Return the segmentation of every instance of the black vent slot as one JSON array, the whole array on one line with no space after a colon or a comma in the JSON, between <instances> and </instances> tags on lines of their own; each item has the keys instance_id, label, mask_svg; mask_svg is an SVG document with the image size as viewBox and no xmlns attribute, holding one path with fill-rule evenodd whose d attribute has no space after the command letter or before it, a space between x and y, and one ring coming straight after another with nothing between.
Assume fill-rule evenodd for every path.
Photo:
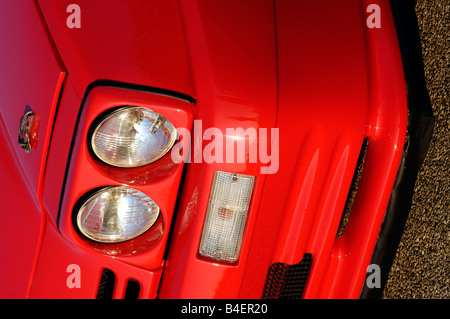
<instances>
[{"instance_id":1,"label":"black vent slot","mask_svg":"<svg viewBox=\"0 0 450 319\"><path fill-rule=\"evenodd\" d=\"M305 253L303 257L302 261L294 265L290 265L283 263L275 263L270 266L267 276L262 297L264 299L301 299L309 274L312 263L312 255L309 253Z\"/></svg>"},{"instance_id":2,"label":"black vent slot","mask_svg":"<svg viewBox=\"0 0 450 319\"><path fill-rule=\"evenodd\" d=\"M129 279L127 283L124 299L138 299L139 297L140 289L140 285L138 281L134 279Z\"/></svg>"},{"instance_id":3,"label":"black vent slot","mask_svg":"<svg viewBox=\"0 0 450 319\"><path fill-rule=\"evenodd\" d=\"M115 277L114 273L110 270L105 268L102 272L100 281L97 293L97 299L112 299L115 283Z\"/></svg>"},{"instance_id":4,"label":"black vent slot","mask_svg":"<svg viewBox=\"0 0 450 319\"><path fill-rule=\"evenodd\" d=\"M350 215L357 192L359 185L360 178L362 173L366 155L368 143L368 138L366 137L363 142L361 149L356 167L354 173L351 186L349 191L344 209L336 236L338 238L343 235L348 221L350 216Z\"/></svg>"}]
</instances>

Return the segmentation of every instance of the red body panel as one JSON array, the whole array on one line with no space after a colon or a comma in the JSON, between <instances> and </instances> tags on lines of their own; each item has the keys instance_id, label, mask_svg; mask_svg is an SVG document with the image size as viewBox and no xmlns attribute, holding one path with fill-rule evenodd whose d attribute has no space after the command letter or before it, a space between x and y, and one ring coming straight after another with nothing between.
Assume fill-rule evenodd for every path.
<instances>
[{"instance_id":1,"label":"red body panel","mask_svg":"<svg viewBox=\"0 0 450 319\"><path fill-rule=\"evenodd\" d=\"M1 111L9 136L10 141L14 141L14 149L36 194L43 177L53 118L56 108L60 89L65 76L65 72L54 53L35 6L31 3L24 7L19 4L2 3L0 10L10 13L1 20L0 25L3 30L1 37L2 46L7 44L7 49L2 49L0 53L1 69L0 79L2 84L0 91L3 106ZM29 109L36 113L36 134L34 146L29 154L25 154L16 142L18 135L18 130L21 118ZM6 32L6 30L18 30L15 32Z\"/></svg>"},{"instance_id":2,"label":"red body panel","mask_svg":"<svg viewBox=\"0 0 450 319\"><path fill-rule=\"evenodd\" d=\"M57 49L64 58L64 63L73 80L77 92L82 96L88 85L97 80L112 80L167 89L187 94L193 95L193 91L183 36L183 31L179 16L177 1L173 0L162 0L150 1L144 0L122 1L96 0L98 1L82 0L75 2L81 8L81 28L68 28L66 23L70 14L66 10L71 1L48 0L38 1L46 22L55 41Z\"/></svg>"},{"instance_id":3,"label":"red body panel","mask_svg":"<svg viewBox=\"0 0 450 319\"><path fill-rule=\"evenodd\" d=\"M264 71L253 78L273 84L270 71L274 65L272 46L258 43L276 36L267 31L263 36L254 31L251 39L235 36L248 22L235 16L234 11L226 9L233 3L198 6L191 2L182 6L185 22L194 70L202 70L201 77L194 77L198 97L197 109L203 120L211 118L210 127L247 127L241 112L251 115L253 105L258 105L258 121L252 127L270 127L270 121L280 129L279 172L271 175L258 175L258 167L209 164L195 164L189 166L178 219L160 292L161 298L260 298L268 268L274 262L299 263L306 252L313 253L314 262L304 297L358 297L392 187L401 154L406 125L406 104L402 70L391 16L385 15L382 30L366 30L360 4L354 1L339 2L339 4L278 1L276 5L278 85L276 125L274 119L275 101L271 89L259 89L260 94L251 95L264 85L246 81L235 86L228 84L233 75L228 65L239 65L239 75L253 74L258 64ZM238 264L230 266L201 259L197 254L213 174L215 170L228 170L258 176L242 251ZM369 137L369 147L358 197L345 233L340 239L335 238L364 137ZM271 2L259 3L257 15L268 29L273 22ZM232 49L222 47L223 42L233 44L232 48L253 48L259 58L239 63L249 55L233 56ZM220 37L212 31L226 29L232 38L219 43L212 39ZM223 109L236 116L218 116ZM239 3L244 13L253 6ZM251 26L262 30L261 26L252 21ZM221 19L211 19L220 13ZM225 22L234 20L231 26Z\"/></svg>"},{"instance_id":4,"label":"red body panel","mask_svg":"<svg viewBox=\"0 0 450 319\"><path fill-rule=\"evenodd\" d=\"M41 231L41 222L45 217L41 209L42 184L54 115L56 111L59 94L66 74L58 59L48 38L38 12L32 1L25 6L20 2L1 2L0 11L5 13L0 20L0 40L2 47L0 51L0 94L1 158L0 179L2 183L0 198L2 205L2 225L7 225L0 235L0 249L2 253L0 260L1 277L0 297L22 298L28 296L29 284L33 274L35 258L39 250ZM18 144L18 131L23 117L28 111L33 111L35 115L31 132L31 151L28 155Z\"/></svg>"},{"instance_id":5,"label":"red body panel","mask_svg":"<svg viewBox=\"0 0 450 319\"><path fill-rule=\"evenodd\" d=\"M116 284L113 297L123 298L128 279L133 278L141 284L139 298L261 298L269 266L275 262L299 263L305 253L312 253L313 262L303 298L355 298L359 296L395 178L405 138L407 114L404 78L395 29L387 0L377 0L382 16L382 28L369 28L366 23L368 1L313 2L309 1L165 1L78 1L81 11L81 29L70 29L66 24L68 1L39 1L36 7L30 2L26 8L30 24L25 27L13 19L1 23L17 23L17 32L0 31L1 42L10 41L15 53L0 52L6 72L0 74L2 102L15 107L0 107L1 150L10 153L0 161L9 171L1 176L8 184L8 192L1 192L8 211L25 211L16 221L11 212L6 219L11 225L26 218L27 243L22 236L10 241L21 232L20 224L1 237L1 242L14 242L5 249L2 267L15 274L11 260L21 260L20 283L16 288L0 290L3 296L42 298L95 298L102 270L108 268L116 274ZM191 143L189 163L174 164L169 154L156 162L137 169L116 169L101 163L92 156L87 145L89 127L102 112L119 105L134 105L148 107L164 115L178 128L191 130L192 141L183 140L184 149ZM153 228L140 237L121 244L96 244L83 238L74 227L73 218L79 201L89 191L105 185L126 185L146 192L161 208L160 219ZM256 176L255 184L239 260L234 265L217 262L199 256L198 251L214 173L218 170ZM248 146L267 147L271 156L269 163L247 161L240 163L235 152L232 162L207 162L203 152L212 138L202 134L210 127L222 133L223 142L246 138ZM31 154L25 154L16 143L16 132L23 109L28 103L42 118L40 135L45 137ZM342 236L336 236L362 144L367 137L368 145L363 172L350 218ZM68 265L77 264L81 270L81 288L71 288L67 285ZM252 140L244 134L226 135L227 128L256 129L259 140ZM259 129L277 129L278 134L264 136ZM1 276L1 287L11 287L9 276ZM21 45L33 46L33 55ZM26 43L18 37L19 33L31 41ZM20 256L13 247L25 249ZM20 8L8 3L7 7L16 10ZM230 152L224 142L223 154ZM28 201L15 205L24 196Z\"/></svg>"},{"instance_id":6,"label":"red body panel","mask_svg":"<svg viewBox=\"0 0 450 319\"><path fill-rule=\"evenodd\" d=\"M236 159L233 163L190 163L188 168L176 226L174 230L167 263L160 291L160 298L233 298L238 297L245 270L246 254L250 249L251 237L266 176L260 173L260 165L249 163L236 164ZM273 7L272 1L258 1L257 9L250 22L246 13L256 6L251 2L240 3L226 2L204 2L200 4L193 2L182 3L182 9L194 75L197 97L197 118L202 119L203 129L214 127L226 133L226 128L271 128L276 126L276 55ZM240 259L236 265L219 264L198 257L197 253L210 192L213 175L216 170L228 171L256 176L255 185ZM235 11L236 4L243 10ZM210 141L204 141L202 149ZM234 136L225 136L226 141ZM224 154L228 151L224 143ZM213 41L219 38L223 40Z\"/></svg>"},{"instance_id":7,"label":"red body panel","mask_svg":"<svg viewBox=\"0 0 450 319\"><path fill-rule=\"evenodd\" d=\"M47 223L41 251L29 298L60 298L64 299L71 298L96 298L98 286L100 281L101 273L104 268L110 269L114 269L116 277L116 285L113 298L123 298L125 293L126 284L129 279L137 280L141 285L140 298L156 298L159 281L162 270L161 268L155 271L150 271L124 263L108 256L83 249L75 245L61 236L52 223ZM67 283L72 273L68 267L73 264L80 266L79 267L80 288L69 288Z\"/></svg>"},{"instance_id":8,"label":"red body panel","mask_svg":"<svg viewBox=\"0 0 450 319\"><path fill-rule=\"evenodd\" d=\"M0 148L1 181L8 181L8 187L2 189L1 197L2 207L2 224L7 225L0 234L0 245L2 253L0 260L0 296L3 298L23 298L27 295L32 274L34 267L34 262L40 242L41 220L41 213L39 203L37 202L33 187L28 181L25 173L22 168L18 159L15 155L14 146L9 141L9 137L3 120L0 116Z\"/></svg>"}]
</instances>

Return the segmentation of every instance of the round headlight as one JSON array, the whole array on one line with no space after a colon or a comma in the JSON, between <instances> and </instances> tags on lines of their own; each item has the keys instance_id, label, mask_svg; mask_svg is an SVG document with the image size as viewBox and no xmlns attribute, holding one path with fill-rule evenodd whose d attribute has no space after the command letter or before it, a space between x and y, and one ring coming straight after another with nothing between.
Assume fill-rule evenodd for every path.
<instances>
[{"instance_id":1,"label":"round headlight","mask_svg":"<svg viewBox=\"0 0 450 319\"><path fill-rule=\"evenodd\" d=\"M160 212L160 208L150 197L139 191L128 187L118 186L110 186L102 189L91 196L81 207L78 212L76 220L78 228L82 234L88 238L98 242L107 243L116 243L132 239L142 234L150 228L156 221Z\"/></svg>"},{"instance_id":2,"label":"round headlight","mask_svg":"<svg viewBox=\"0 0 450 319\"><path fill-rule=\"evenodd\" d=\"M91 140L92 150L99 159L110 165L118 167L137 167L145 165L155 161L162 157L171 149L177 138L177 132L173 125L164 117L158 113L143 107L136 107L126 106L114 111L103 119L98 125L93 132Z\"/></svg>"}]
</instances>

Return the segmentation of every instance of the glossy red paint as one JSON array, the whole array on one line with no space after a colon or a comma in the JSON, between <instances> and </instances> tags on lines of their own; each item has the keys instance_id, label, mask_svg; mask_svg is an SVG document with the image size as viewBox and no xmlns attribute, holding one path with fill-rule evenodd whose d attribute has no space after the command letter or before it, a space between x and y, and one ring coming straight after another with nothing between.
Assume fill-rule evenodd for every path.
<instances>
[{"instance_id":1,"label":"glossy red paint","mask_svg":"<svg viewBox=\"0 0 450 319\"><path fill-rule=\"evenodd\" d=\"M131 1L121 0L112 3L108 0L99 0L95 1L83 0L75 1L81 12L81 28L69 29L66 23L71 12L67 13L67 7L74 1L46 0L37 0L58 50L63 58L65 66L72 78L75 88L79 95L83 96L88 86L93 82L99 80L110 80L171 90L193 96L193 90L186 53L182 27L179 16L177 0L135 0Z\"/></svg>"},{"instance_id":2,"label":"glossy red paint","mask_svg":"<svg viewBox=\"0 0 450 319\"><path fill-rule=\"evenodd\" d=\"M126 290L126 284L129 279L137 280L140 284L140 289L139 298L156 298L159 280L163 268L161 268L150 271L128 264L104 254L98 253L88 249L81 248L62 236L52 223L47 221L39 260L30 293L30 298L55 298L59 299L76 298L86 299L87 298L96 298L102 270L106 268L114 271L116 280L113 298L123 298ZM70 288L67 283L72 273L68 267L73 264L79 265L80 288Z\"/></svg>"},{"instance_id":3,"label":"glossy red paint","mask_svg":"<svg viewBox=\"0 0 450 319\"><path fill-rule=\"evenodd\" d=\"M344 298L355 298L359 297L372 254L394 182L402 152L406 134L407 113L406 94L402 64L393 20L389 8L389 1L380 1L379 4L383 13L383 26L379 29L366 29L366 45L369 61L368 65L370 98L369 103L369 127L366 134L369 138L369 146L357 196L344 235L334 241L327 265L324 271L322 282L315 287L311 284L305 292L305 297ZM372 2L364 1L362 6L365 8ZM311 277L311 283L315 278L313 273Z\"/></svg>"},{"instance_id":4,"label":"glossy red paint","mask_svg":"<svg viewBox=\"0 0 450 319\"><path fill-rule=\"evenodd\" d=\"M43 178L53 119L56 109L59 95L66 73L54 52L52 46L47 37L46 31L41 22L38 12L32 3L24 7L17 3L12 4L4 2L0 8L4 12L9 12L1 19L0 26L2 30L2 44L9 49L0 51L0 58L2 71L0 75L1 86L0 91L2 102L1 115L4 120L8 133L8 139L13 142L15 152L36 194L40 191L40 184ZM19 125L22 117L27 111L32 111L36 114L35 125L37 129L34 147L28 155L21 149L17 142ZM10 33L6 30L16 30ZM29 39L27 42L22 39Z\"/></svg>"},{"instance_id":5,"label":"glossy red paint","mask_svg":"<svg viewBox=\"0 0 450 319\"><path fill-rule=\"evenodd\" d=\"M71 143L76 126L76 122L78 114L82 101L82 97L78 96L70 77L66 81L59 107L59 111L55 119L54 128L54 132L48 155L47 166L43 190L43 204L50 220L56 225L58 218L61 195L64 185L64 180L71 147Z\"/></svg>"},{"instance_id":6,"label":"glossy red paint","mask_svg":"<svg viewBox=\"0 0 450 319\"><path fill-rule=\"evenodd\" d=\"M0 117L0 151L1 179L2 183L8 183L8 187L2 187L0 198L2 203L2 224L7 225L0 234L0 243L2 257L0 259L0 298L22 298L26 297L30 283L30 279L33 273L35 259L40 240L41 222L41 211L33 187L28 180L18 158L15 153L14 145L10 142L6 127L2 117Z\"/></svg>"},{"instance_id":7,"label":"glossy red paint","mask_svg":"<svg viewBox=\"0 0 450 319\"><path fill-rule=\"evenodd\" d=\"M38 12L32 2L25 6L18 2L1 2L0 11L4 13L0 21L0 41L2 45L0 52L0 92L1 160L0 179L2 183L0 198L2 205L2 223L8 227L0 235L0 249L2 253L0 260L0 297L21 298L28 296L29 287L35 266L35 258L39 251L42 232L42 226L45 216L41 208L42 184L54 115L58 104L58 99L66 74L40 20ZM19 126L24 115L27 111L34 111L35 117L31 127L35 129L31 151L28 155L18 144L18 136Z\"/></svg>"},{"instance_id":8,"label":"glossy red paint","mask_svg":"<svg viewBox=\"0 0 450 319\"><path fill-rule=\"evenodd\" d=\"M403 73L394 27L388 2L379 2L383 16L383 25L381 29L366 28L363 9L370 3L340 2L337 6L311 4L307 7L280 1L276 9L277 15L279 71L279 102L278 123L281 135L296 136L297 143L291 143L285 138L280 139L280 172L269 177L262 207L270 207L274 212L266 212L265 220L277 220L277 216L284 213L285 218L278 229L261 221L262 230L255 242L263 241L267 237L278 238L270 262L298 263L305 252L313 253L313 265L304 294L304 298L357 298L360 292L397 170L404 143L407 114ZM350 184L364 137L369 137L369 145L356 201L343 236L335 238ZM268 259L261 250L252 253L256 256L243 287L263 287L264 265L267 269ZM298 35L308 37L304 40L313 50L309 56L301 44L297 47L289 40ZM321 16L322 23L315 24L319 30L311 30L311 18ZM262 265L259 275L253 265ZM292 105L299 105L299 109L293 110ZM318 73L317 65L324 68ZM281 190L280 185L290 185ZM319 90L327 93L321 96Z\"/></svg>"},{"instance_id":9,"label":"glossy red paint","mask_svg":"<svg viewBox=\"0 0 450 319\"><path fill-rule=\"evenodd\" d=\"M81 30L66 27L68 1L38 0L39 7L27 6L30 27L18 28L25 38L32 37L33 56L19 46L24 44L17 35L0 29L17 47L13 62L0 78L3 88L1 98L20 106L0 109L1 149L9 154L0 161L10 171L2 176L10 186L2 202L8 202L7 210L26 212L17 219L32 221L25 227L31 241L19 238L7 248L5 268L14 273L11 260L21 261L19 285L1 291L3 296L42 298L95 298L102 269L110 269L117 275L114 298L123 298L127 280L133 278L141 284L140 298L260 298L269 266L274 262L298 263L305 252L313 255L313 264L303 298L358 298L396 174L405 139L407 110L402 66L388 0L323 2L301 1L122 1L77 1L82 10ZM118 169L102 164L91 155L87 146L89 127L102 112L120 105L134 105L148 107L164 115L178 128L191 128L194 119L201 120L201 126L192 127L192 164L173 164L169 156L139 169ZM92 190L107 185L126 185L141 190L155 200L162 212L159 222L145 235L121 244L99 245L85 239L74 228L72 220L81 197ZM216 170L253 175L256 179L240 257L235 264L220 263L199 256L198 251L213 175ZM202 136L209 127L221 132L224 141L234 141L236 137L225 134L227 128L261 129L279 128L279 138L259 136L258 147L268 144L276 171L270 174L261 169L269 164L244 162L206 163L200 151L211 142ZM43 141L29 158L21 153L14 136L22 108L21 99L40 108ZM344 234L335 238L362 144L365 138L369 139L367 154L356 200ZM380 5L383 23L380 29L371 29L366 26L367 6L372 2ZM67 266L77 264L81 269L81 288L69 288ZM164 95L160 89L186 94L195 99L196 104ZM14 70L32 70L25 95L19 85L24 77ZM12 281L1 274L2 287L12 287ZM12 226L5 241L22 230ZM29 200L15 205L19 193ZM13 247L24 247L24 253L18 256ZM49 31L39 20L39 8ZM7 3L8 9L20 10L18 6ZM10 213L7 220L13 224L15 220ZM186 174L181 185L183 167ZM39 77L45 68L45 79Z\"/></svg>"},{"instance_id":10,"label":"glossy red paint","mask_svg":"<svg viewBox=\"0 0 450 319\"><path fill-rule=\"evenodd\" d=\"M276 126L276 116L277 80L274 18L272 1L263 1L239 3L240 10L235 10L237 4L232 1L222 2L200 2L181 2L181 10L190 54L197 99L197 118L202 120L203 130L209 127L219 128L222 133L228 128L271 128ZM177 221L169 248L169 254L159 294L159 298L234 298L238 296L245 269L248 251L252 250L251 237L266 176L260 173L260 163L215 163L209 164L202 162L188 164ZM201 258L197 254L213 177L215 170L227 171L256 176L250 211L240 258L236 264L228 265ZM266 144L270 141L262 140L260 144ZM202 142L193 140L194 145ZM203 147L210 141L204 141ZM231 135L224 139L232 139Z\"/></svg>"},{"instance_id":11,"label":"glossy red paint","mask_svg":"<svg viewBox=\"0 0 450 319\"><path fill-rule=\"evenodd\" d=\"M399 163L405 136L407 112L401 62L388 2L380 1L383 18L383 28L370 31L365 24L364 3L345 1L337 4L305 2L277 1L275 6L278 79L278 99L274 101L273 91L253 82L231 86L229 82L233 74L228 65L239 65L239 74L253 74L255 65L267 66L265 76L259 73L255 78L272 84L276 77L268 71L274 67L272 47L255 44L259 39L255 31L250 42L244 35L237 37L247 23L227 7L233 4L183 2L182 9L193 69L203 71L195 79L198 113L202 119L211 118L210 125L215 127L240 126L238 112L252 113L251 105L258 105L258 121L253 127L276 124L280 131L279 171L275 174L262 176L253 167L226 167L216 164L196 164L188 166L178 218L159 294L160 298L260 298L269 266L274 262L298 263L306 251L313 254L313 265L304 298L357 298L360 292ZM227 265L199 258L197 253L213 172L227 170L256 175L256 185L240 259L236 265ZM344 235L336 240L336 234L363 141L367 136L370 142L358 196ZM274 24L271 3L260 3L253 12L271 30ZM258 60L245 61L246 55L233 56L232 48L241 48L244 53L247 44L258 53ZM224 101L234 101L225 107L236 116L220 117ZM230 37L219 43L213 40L226 29ZM269 41L276 36L267 31L262 38ZM243 13L253 6L240 4ZM276 123L272 111L277 103ZM251 25L261 30L262 26L252 21ZM245 107L235 101L246 100ZM265 95L251 95L257 91Z\"/></svg>"}]
</instances>

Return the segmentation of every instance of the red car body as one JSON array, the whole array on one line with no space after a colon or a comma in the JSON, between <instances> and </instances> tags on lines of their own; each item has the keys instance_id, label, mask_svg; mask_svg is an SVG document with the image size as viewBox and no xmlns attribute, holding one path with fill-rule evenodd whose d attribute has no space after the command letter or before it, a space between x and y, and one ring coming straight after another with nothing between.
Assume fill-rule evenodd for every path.
<instances>
[{"instance_id":1,"label":"red car body","mask_svg":"<svg viewBox=\"0 0 450 319\"><path fill-rule=\"evenodd\" d=\"M260 298L267 287L268 270L274 263L297 264L308 254L313 257L302 298L359 298L361 293L403 154L407 129L408 111L404 72L395 24L389 2L385 0L307 1L183 1L168 0L102 1L78 0L80 27L68 27L71 1L37 0L33 1L5 1L1 3L0 52L0 123L2 223L0 265L0 296L4 298L96 298L107 273L114 278L110 294L112 298L126 298L131 283L136 282L138 298ZM258 141L271 145L271 154L278 153L275 173L265 174L268 163L207 163L201 160L175 164L168 155L156 162L140 168L118 169L101 163L92 156L87 145L89 128L99 114L117 105L133 105L151 108L167 117L175 126L190 129L194 137L183 144L202 150L210 142L195 135L213 127L225 132L227 128L278 128L279 135ZM149 231L135 239L117 244L97 244L81 236L73 225L74 208L87 192L106 185L128 185L146 193L161 206L161 218ZM255 183L239 260L234 265L213 261L199 255L198 251L214 173L218 170L255 176ZM342 235L336 236L362 149L366 142L364 165L350 216ZM19 124L28 110L34 111L30 153L25 152L16 141ZM71 274L70 265L79 266L80 285L72 288L67 282ZM371 20L379 18L382 26L370 25ZM194 126L195 120L201 120L202 127Z\"/></svg>"}]
</instances>

